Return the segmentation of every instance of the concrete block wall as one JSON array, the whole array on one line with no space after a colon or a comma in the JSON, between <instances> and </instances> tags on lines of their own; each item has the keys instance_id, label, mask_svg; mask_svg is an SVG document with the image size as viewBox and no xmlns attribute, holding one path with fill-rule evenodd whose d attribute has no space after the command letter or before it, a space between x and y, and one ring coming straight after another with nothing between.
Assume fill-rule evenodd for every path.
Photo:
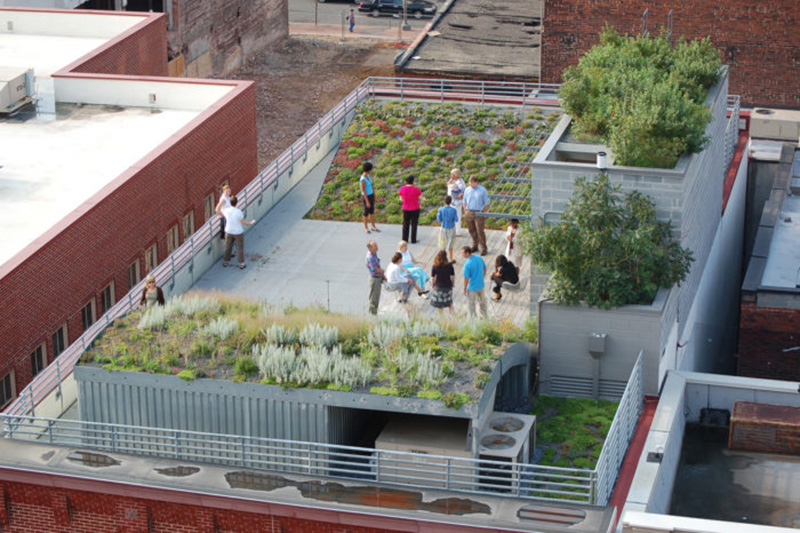
<instances>
[{"instance_id":1,"label":"concrete block wall","mask_svg":"<svg viewBox=\"0 0 800 533\"><path fill-rule=\"evenodd\" d=\"M286 0L173 0L173 24L169 32L169 45L173 51L184 55L187 71L192 76L204 77L210 74L223 76L239 68L251 55L288 36L288 4Z\"/></svg>"},{"instance_id":2,"label":"concrete block wall","mask_svg":"<svg viewBox=\"0 0 800 533\"><path fill-rule=\"evenodd\" d=\"M800 71L797 67L800 34L797 30L798 19L797 4L795 0L777 0L756 5L745 0L724 0L713 2L694 0L670 4L665 4L648 0L599 0L588 2L581 0L548 0L544 11L542 49L547 51L542 57L542 82L561 83L563 69L577 63L582 54L599 41L599 35L607 24L626 34L641 34L643 12L648 9L648 30L654 34L667 25L668 12L673 11L673 31L676 36L683 35L692 39L709 36L716 47L720 49L723 62L730 66L732 93L742 95L743 104L800 108L800 93L796 89L800 84ZM767 46L764 41L764 36L769 36Z\"/></svg>"}]
</instances>

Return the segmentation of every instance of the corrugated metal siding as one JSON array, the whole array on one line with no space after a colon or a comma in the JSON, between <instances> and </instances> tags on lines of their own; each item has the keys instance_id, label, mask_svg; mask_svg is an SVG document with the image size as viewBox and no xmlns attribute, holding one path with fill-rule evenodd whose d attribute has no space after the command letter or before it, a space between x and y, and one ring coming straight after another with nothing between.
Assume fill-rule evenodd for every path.
<instances>
[{"instance_id":1,"label":"corrugated metal siding","mask_svg":"<svg viewBox=\"0 0 800 533\"><path fill-rule=\"evenodd\" d=\"M328 428L332 427L331 436L337 439L348 439L357 426L357 411L339 409L338 421L331 427L328 423L328 409L322 405L220 393L216 394L186 390L174 390L131 383L102 383L80 380L78 384L82 418L87 421L116 423L128 425L182 429L195 431L327 443L329 438Z\"/></svg>"},{"instance_id":2,"label":"corrugated metal siding","mask_svg":"<svg viewBox=\"0 0 800 533\"><path fill-rule=\"evenodd\" d=\"M353 409L333 407L329 407L327 420L328 424L328 443L333 444L356 445L367 418L364 412L359 410Z\"/></svg>"}]
</instances>

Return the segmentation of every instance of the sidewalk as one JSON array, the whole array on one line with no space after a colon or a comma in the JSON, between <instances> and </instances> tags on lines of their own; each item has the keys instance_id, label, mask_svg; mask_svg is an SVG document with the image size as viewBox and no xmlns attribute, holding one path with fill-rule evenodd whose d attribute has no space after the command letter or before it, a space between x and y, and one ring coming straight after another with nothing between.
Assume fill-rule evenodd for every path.
<instances>
[{"instance_id":1,"label":"sidewalk","mask_svg":"<svg viewBox=\"0 0 800 533\"><path fill-rule=\"evenodd\" d=\"M362 24L357 24L353 33L349 32L347 28L341 25L335 24L289 23L289 35L298 38L309 38L322 40L345 41L354 41L363 40L402 43L410 44L418 35L420 30L401 31L398 27L401 21L394 19L386 19L391 21L392 26L378 26Z\"/></svg>"}]
</instances>

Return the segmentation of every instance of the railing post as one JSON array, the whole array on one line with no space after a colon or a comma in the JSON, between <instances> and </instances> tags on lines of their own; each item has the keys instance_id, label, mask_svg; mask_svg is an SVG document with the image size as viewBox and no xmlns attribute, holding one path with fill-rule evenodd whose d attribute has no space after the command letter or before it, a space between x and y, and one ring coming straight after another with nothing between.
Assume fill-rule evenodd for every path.
<instances>
[{"instance_id":1,"label":"railing post","mask_svg":"<svg viewBox=\"0 0 800 533\"><path fill-rule=\"evenodd\" d=\"M375 477L376 475L375 481L380 483L381 479L381 470L380 466L381 460L381 451L377 449L375 451Z\"/></svg>"},{"instance_id":2,"label":"railing post","mask_svg":"<svg viewBox=\"0 0 800 533\"><path fill-rule=\"evenodd\" d=\"M451 458L448 457L446 461L445 485L445 489L450 489L451 485Z\"/></svg>"},{"instance_id":3,"label":"railing post","mask_svg":"<svg viewBox=\"0 0 800 533\"><path fill-rule=\"evenodd\" d=\"M180 459L180 433L181 432L178 431L174 432L174 446L175 450L174 454L176 459Z\"/></svg>"},{"instance_id":4,"label":"railing post","mask_svg":"<svg viewBox=\"0 0 800 533\"><path fill-rule=\"evenodd\" d=\"M307 441L306 446L306 453L307 461L306 470L309 475L312 473L311 454L311 443Z\"/></svg>"},{"instance_id":5,"label":"railing post","mask_svg":"<svg viewBox=\"0 0 800 533\"><path fill-rule=\"evenodd\" d=\"M240 436L240 449L241 459L240 463L243 468L246 468L246 437L244 436Z\"/></svg>"},{"instance_id":6,"label":"railing post","mask_svg":"<svg viewBox=\"0 0 800 533\"><path fill-rule=\"evenodd\" d=\"M35 408L33 400L32 389L30 385L26 387L28 400L29 400L29 408L31 415L29 416L35 417Z\"/></svg>"},{"instance_id":7,"label":"railing post","mask_svg":"<svg viewBox=\"0 0 800 533\"><path fill-rule=\"evenodd\" d=\"M49 442L52 444L54 440L53 435L53 420L48 420L48 432Z\"/></svg>"},{"instance_id":8,"label":"railing post","mask_svg":"<svg viewBox=\"0 0 800 533\"><path fill-rule=\"evenodd\" d=\"M111 442L110 447L112 452L116 451L116 425L112 423L111 427L110 436L110 440Z\"/></svg>"}]
</instances>

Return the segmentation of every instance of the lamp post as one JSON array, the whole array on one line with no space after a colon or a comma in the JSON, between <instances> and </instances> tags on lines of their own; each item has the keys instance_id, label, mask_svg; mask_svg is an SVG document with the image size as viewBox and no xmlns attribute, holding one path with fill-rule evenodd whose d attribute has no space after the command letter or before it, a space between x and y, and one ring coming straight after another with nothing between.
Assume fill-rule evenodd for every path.
<instances>
[{"instance_id":1,"label":"lamp post","mask_svg":"<svg viewBox=\"0 0 800 533\"><path fill-rule=\"evenodd\" d=\"M407 15L407 0L403 0L403 20L402 29L405 31L409 31L411 28L408 22Z\"/></svg>"}]
</instances>

